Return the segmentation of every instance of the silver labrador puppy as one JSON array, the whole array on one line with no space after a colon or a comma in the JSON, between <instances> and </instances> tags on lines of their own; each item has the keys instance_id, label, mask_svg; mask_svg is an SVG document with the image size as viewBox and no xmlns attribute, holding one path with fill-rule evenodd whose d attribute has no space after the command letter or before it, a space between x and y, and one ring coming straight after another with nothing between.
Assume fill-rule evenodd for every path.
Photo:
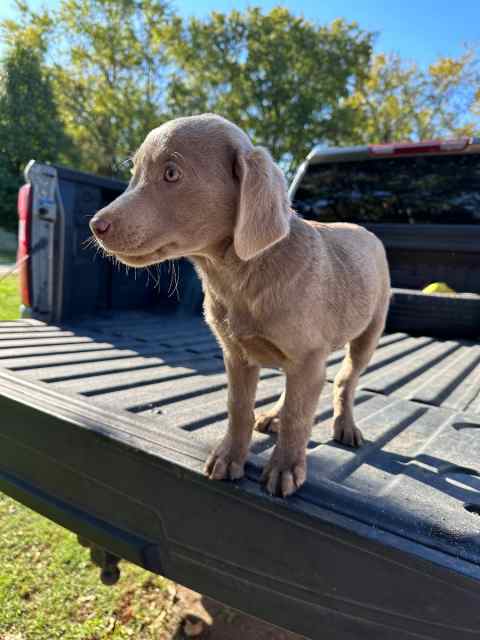
<instances>
[{"instance_id":1,"label":"silver labrador puppy","mask_svg":"<svg viewBox=\"0 0 480 640\"><path fill-rule=\"evenodd\" d=\"M211 479L237 479L242 476L253 428L278 431L278 442L262 476L269 492L291 495L306 479L306 449L317 403L324 382L326 356L347 344L347 353L334 383L334 439L351 446L360 446L363 438L353 418L353 398L359 375L367 365L383 330L390 296L389 272L383 245L373 234L354 224L317 224L302 220L290 209L284 176L265 149L253 146L247 135L231 122L212 114L175 119L150 132L134 157L133 176L127 191L93 217L90 226L99 244L126 265L140 267L187 255L192 260L202 280L205 297L205 318L222 346L229 385L228 396L229 427L226 434L206 462L206 471ZM280 367L286 374L286 389L273 409L255 419L254 404L260 366Z\"/></svg>"}]
</instances>

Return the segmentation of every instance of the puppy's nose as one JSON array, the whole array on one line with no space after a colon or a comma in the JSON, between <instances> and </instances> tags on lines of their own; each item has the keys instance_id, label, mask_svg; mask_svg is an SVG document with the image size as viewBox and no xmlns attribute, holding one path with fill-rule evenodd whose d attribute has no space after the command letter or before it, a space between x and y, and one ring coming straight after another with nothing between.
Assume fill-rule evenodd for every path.
<instances>
[{"instance_id":1,"label":"puppy's nose","mask_svg":"<svg viewBox=\"0 0 480 640\"><path fill-rule=\"evenodd\" d=\"M105 219L100 218L96 220L94 216L90 222L90 227L92 231L95 235L101 236L106 234L111 227L111 222Z\"/></svg>"}]
</instances>

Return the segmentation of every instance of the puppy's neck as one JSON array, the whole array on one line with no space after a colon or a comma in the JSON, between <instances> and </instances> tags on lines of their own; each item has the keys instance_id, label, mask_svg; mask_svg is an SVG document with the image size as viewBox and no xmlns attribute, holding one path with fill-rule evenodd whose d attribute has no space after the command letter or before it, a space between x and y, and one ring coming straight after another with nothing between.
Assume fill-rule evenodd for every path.
<instances>
[{"instance_id":1,"label":"puppy's neck","mask_svg":"<svg viewBox=\"0 0 480 640\"><path fill-rule=\"evenodd\" d=\"M199 271L204 272L216 272L220 273L226 270L236 269L245 263L238 257L234 249L233 237L229 237L216 244L205 248L202 252L188 257Z\"/></svg>"}]
</instances>

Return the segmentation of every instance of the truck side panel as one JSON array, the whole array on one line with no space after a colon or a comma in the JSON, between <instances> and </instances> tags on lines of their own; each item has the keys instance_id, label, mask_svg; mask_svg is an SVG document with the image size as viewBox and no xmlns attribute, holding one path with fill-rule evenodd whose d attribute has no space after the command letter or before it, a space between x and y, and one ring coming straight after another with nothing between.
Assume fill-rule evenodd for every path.
<instances>
[{"instance_id":1,"label":"truck side panel","mask_svg":"<svg viewBox=\"0 0 480 640\"><path fill-rule=\"evenodd\" d=\"M29 167L27 177L33 186L32 227L32 245L30 271L33 300L31 313L35 318L51 322L57 322L86 316L113 309L153 309L159 305L165 310L199 313L201 306L201 286L192 266L185 260L177 262L174 268L170 262L158 269L142 270L129 269L104 257L90 240L89 219L99 210L121 194L127 185L118 181L33 162Z\"/></svg>"}]
</instances>

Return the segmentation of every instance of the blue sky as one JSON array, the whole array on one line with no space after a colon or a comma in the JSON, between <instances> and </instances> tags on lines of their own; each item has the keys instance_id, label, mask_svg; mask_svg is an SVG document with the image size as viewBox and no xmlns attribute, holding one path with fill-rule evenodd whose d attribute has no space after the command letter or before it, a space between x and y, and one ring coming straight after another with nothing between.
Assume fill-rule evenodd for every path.
<instances>
[{"instance_id":1,"label":"blue sky","mask_svg":"<svg viewBox=\"0 0 480 640\"><path fill-rule=\"evenodd\" d=\"M415 61L423 65L428 64L440 56L451 55L459 55L463 50L464 43L480 46L480 0L288 0L281 2L273 0L178 0L173 4L181 14L203 16L213 10L228 11L234 8L243 8L249 5L258 5L267 10L279 4L287 7L296 14L302 14L307 18L324 23L339 17L357 21L363 29L379 32L376 44L376 51L399 52L403 58ZM0 18L11 16L13 12L9 0L0 0ZM29 0L32 6L55 6L59 0Z\"/></svg>"}]
</instances>

